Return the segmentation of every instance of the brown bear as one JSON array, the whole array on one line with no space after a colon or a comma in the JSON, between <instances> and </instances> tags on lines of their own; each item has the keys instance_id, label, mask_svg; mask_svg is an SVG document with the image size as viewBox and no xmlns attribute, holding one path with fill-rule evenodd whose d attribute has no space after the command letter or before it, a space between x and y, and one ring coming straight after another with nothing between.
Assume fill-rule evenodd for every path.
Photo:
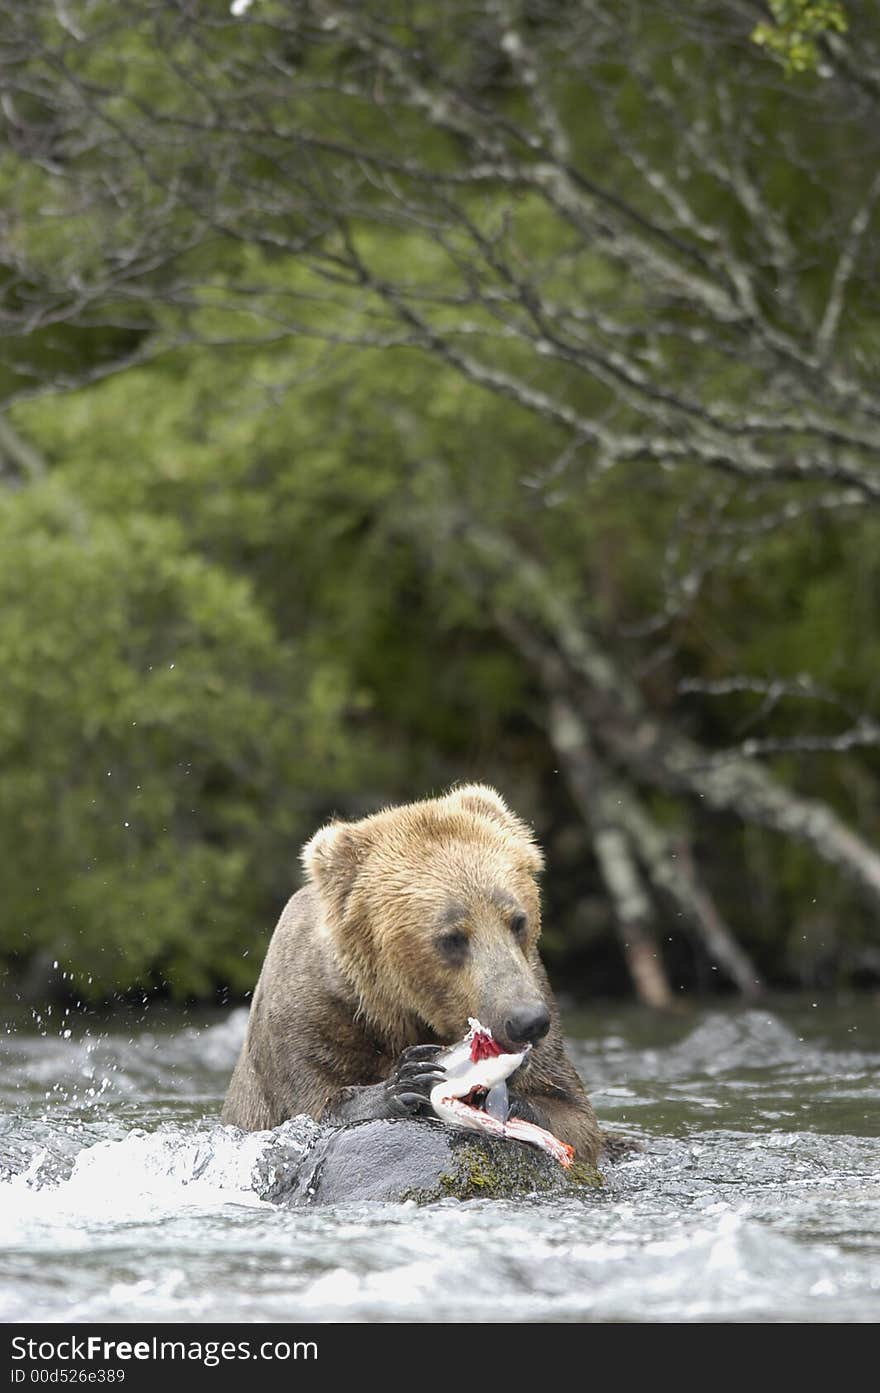
<instances>
[{"instance_id":1,"label":"brown bear","mask_svg":"<svg viewBox=\"0 0 880 1393\"><path fill-rule=\"evenodd\" d=\"M573 1146L579 1158L594 1165L602 1141L593 1110L563 1044L556 1005L539 956L540 908L536 877L544 862L529 827L510 811L494 788L469 784L438 798L385 810L356 822L331 822L316 833L301 852L308 883L289 900L276 927L254 995L245 1042L230 1083L221 1118L246 1130L269 1129L298 1114L342 1122L430 1113L429 1092L441 1076L434 1061L440 1046L462 1039L470 1016L478 1018L504 1046L533 1045L512 1081L511 1113L542 1125Z\"/></svg>"}]
</instances>

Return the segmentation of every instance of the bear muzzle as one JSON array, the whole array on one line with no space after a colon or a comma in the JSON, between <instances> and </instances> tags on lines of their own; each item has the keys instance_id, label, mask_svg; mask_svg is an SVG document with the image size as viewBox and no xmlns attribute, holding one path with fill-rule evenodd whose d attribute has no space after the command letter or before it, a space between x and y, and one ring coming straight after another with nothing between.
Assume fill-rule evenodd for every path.
<instances>
[{"instance_id":1,"label":"bear muzzle","mask_svg":"<svg viewBox=\"0 0 880 1393\"><path fill-rule=\"evenodd\" d=\"M549 1032L551 1021L550 1014L543 1002L513 1010L505 1020L503 1033L506 1040L512 1045L537 1044Z\"/></svg>"}]
</instances>

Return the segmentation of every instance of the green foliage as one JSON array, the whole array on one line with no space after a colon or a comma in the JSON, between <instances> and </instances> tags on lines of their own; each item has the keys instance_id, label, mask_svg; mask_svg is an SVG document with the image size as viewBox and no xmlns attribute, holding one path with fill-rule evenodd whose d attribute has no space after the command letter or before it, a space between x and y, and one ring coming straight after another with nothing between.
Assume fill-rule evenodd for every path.
<instances>
[{"instance_id":1,"label":"green foliage","mask_svg":"<svg viewBox=\"0 0 880 1393\"><path fill-rule=\"evenodd\" d=\"M549 746L540 685L492 612L519 599L516 566L498 572L489 601L472 585L452 517L442 542L433 523L459 506L541 562L551 585L640 680L654 710L714 748L752 731L761 700L739 692L719 702L680 696L678 681L751 672L832 685L856 711L871 702L879 660L880 544L876 522L854 511L840 528L805 511L785 526L763 526L792 500L782 484L742 488L682 456L599 467L557 422L471 383L445 359L410 347L364 348L357 341L399 329L375 288L327 269L350 235L370 269L438 300L434 323L456 347L489 341L492 365L625 432L641 425L630 382L577 370L519 335L515 295L497 313L471 297L475 275L489 292L510 291L503 267L528 268L547 302L575 306L656 386L658 431L672 436L665 398L680 392L731 421L766 406L767 360L737 353L727 322L707 336L679 286L650 297L652 276L680 232L696 277L713 250L753 271L758 298L776 306L779 248L792 243L802 317L826 303L841 248L827 228L864 199L846 124L775 78L742 33L701 69L674 7L632 6L628 44L605 49L593 83L560 63L551 87L571 138L571 160L672 230L654 243L647 278L536 192L464 184L462 220L449 219L442 175L457 169L463 140L381 100L343 105L331 81L364 60L343 44L282 55L292 75L257 106L236 80L248 62L278 71L276 22L291 22L291 6L262 0L242 25L220 3L198 42L177 6L139 6L136 24L110 4L85 7L104 46L59 41L69 72L113 93L94 143L72 143L56 163L10 145L0 160L11 263L27 267L6 288L14 312L48 297L55 314L9 341L0 361L0 395L139 352L149 361L85 388L16 404L10 419L46 460L46 476L0 492L0 955L16 964L56 957L84 995L166 984L180 996L247 990L277 910L297 881L296 848L328 815L356 815L472 777L496 781L549 845L547 939L575 991L588 986L597 943L613 958L609 909L582 829ZM690 829L723 912L775 981L801 972L817 899L844 925L831 957L840 963L865 934L865 908L803 849L777 846L655 793L650 810L667 831ZM460 88L515 124L528 104L503 65L487 62L479 5L391 7L402 46L424 31ZM789 785L839 808L870 841L880 835L877 757L857 751L832 759L774 762ZM816 70L822 34L846 32L842 4L776 0L752 37L792 74ZM356 209L345 229L333 219L300 251L299 188L282 200L296 139L313 131L328 138L318 160L331 207L344 196ZM836 731L841 709L784 698L760 716L762 736ZM123 132L147 106L163 132L181 118L191 136L157 141L149 163L134 162ZM351 169L335 151L356 133L398 160L392 175ZM99 316L101 272L135 247L132 292ZM850 334L859 354L877 345L878 317L869 307ZM730 154L730 168L693 157L688 132ZM217 111L262 124L253 139L225 133ZM649 98L658 75L674 94L667 122ZM414 154L438 177L409 183L400 163ZM758 194L765 246L743 209ZM191 275L198 286L180 308L171 293ZM573 343L593 344L582 323L565 325ZM690 224L675 229L676 193L685 200ZM535 6L532 39L552 20ZM795 335L782 308L770 328ZM645 181L637 156L666 177ZM732 107L714 102L720 73ZM187 195L166 203L168 180Z\"/></svg>"},{"instance_id":2,"label":"green foliage","mask_svg":"<svg viewBox=\"0 0 880 1393\"><path fill-rule=\"evenodd\" d=\"M5 688L0 720L0 874L4 887L1 950L24 958L41 948L91 980L92 992L167 980L177 995L206 994L220 981L242 988L253 978L246 951L257 949L295 856L296 802L314 782L314 771L299 761L296 743L307 701L296 692L294 649L282 643L248 581L196 554L176 520L135 510L114 518L99 510L58 476L28 491L0 497L0 656ZM319 728L333 719L324 700Z\"/></svg>"},{"instance_id":3,"label":"green foliage","mask_svg":"<svg viewBox=\"0 0 880 1393\"><path fill-rule=\"evenodd\" d=\"M787 77L816 71L819 63L819 40L827 33L847 33L848 23L844 5L837 0L767 0L774 20L759 23L752 32L752 42L767 49L781 64Z\"/></svg>"}]
</instances>

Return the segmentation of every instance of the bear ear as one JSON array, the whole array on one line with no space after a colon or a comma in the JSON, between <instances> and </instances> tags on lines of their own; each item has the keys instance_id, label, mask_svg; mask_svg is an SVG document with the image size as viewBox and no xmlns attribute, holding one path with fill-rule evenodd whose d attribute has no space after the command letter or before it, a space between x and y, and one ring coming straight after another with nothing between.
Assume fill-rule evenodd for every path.
<instances>
[{"instance_id":1,"label":"bear ear","mask_svg":"<svg viewBox=\"0 0 880 1393\"><path fill-rule=\"evenodd\" d=\"M341 907L351 888L366 851L365 841L356 825L335 820L319 829L301 850L301 861L308 880L314 883L325 897Z\"/></svg>"},{"instance_id":2,"label":"bear ear","mask_svg":"<svg viewBox=\"0 0 880 1393\"><path fill-rule=\"evenodd\" d=\"M453 808L475 813L493 821L505 831L525 844L527 866L534 871L542 869L544 863L542 854L535 841L532 830L526 823L510 810L501 795L492 787L480 784L468 784L453 790L447 797L447 801Z\"/></svg>"}]
</instances>

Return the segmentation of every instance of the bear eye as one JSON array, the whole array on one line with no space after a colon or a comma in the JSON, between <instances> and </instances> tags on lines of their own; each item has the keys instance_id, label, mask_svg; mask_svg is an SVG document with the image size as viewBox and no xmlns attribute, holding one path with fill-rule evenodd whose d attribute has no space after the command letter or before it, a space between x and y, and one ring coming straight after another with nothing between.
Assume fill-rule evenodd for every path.
<instances>
[{"instance_id":1,"label":"bear eye","mask_svg":"<svg viewBox=\"0 0 880 1393\"><path fill-rule=\"evenodd\" d=\"M523 936L526 930L527 924L527 916L522 912L517 912L512 917L510 924L511 931L515 936L519 938Z\"/></svg>"},{"instance_id":2,"label":"bear eye","mask_svg":"<svg viewBox=\"0 0 880 1393\"><path fill-rule=\"evenodd\" d=\"M438 945L443 955L453 962L461 962L466 955L469 944L468 936L460 931L455 930L444 934L438 939Z\"/></svg>"}]
</instances>

